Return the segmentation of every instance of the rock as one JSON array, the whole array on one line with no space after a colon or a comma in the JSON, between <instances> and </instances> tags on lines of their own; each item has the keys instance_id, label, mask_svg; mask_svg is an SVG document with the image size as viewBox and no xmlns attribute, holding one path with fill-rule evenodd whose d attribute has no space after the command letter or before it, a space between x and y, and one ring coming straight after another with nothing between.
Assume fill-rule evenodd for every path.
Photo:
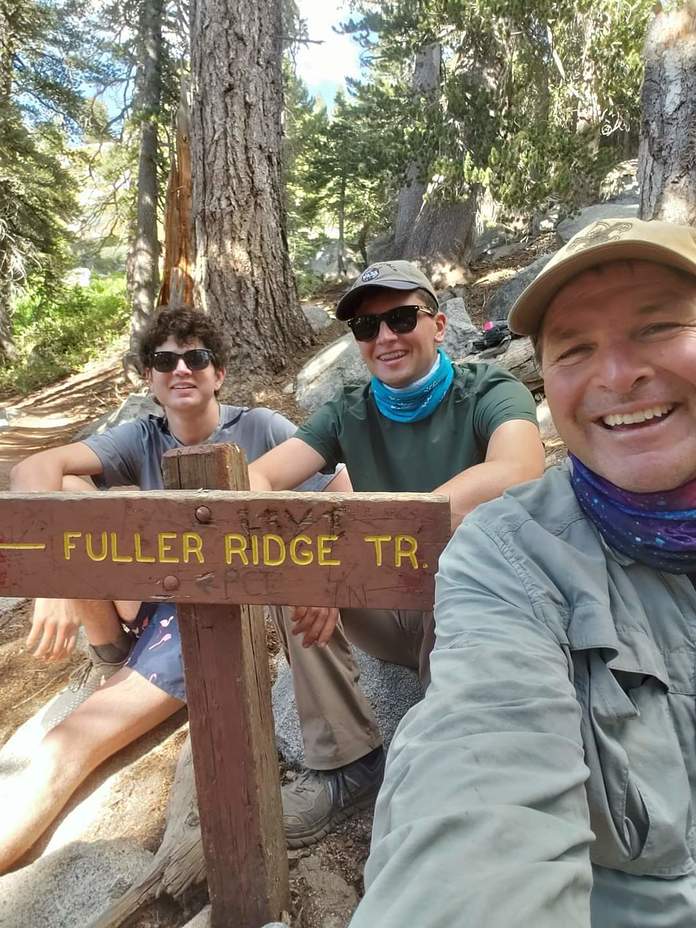
<instances>
[{"instance_id":1,"label":"rock","mask_svg":"<svg viewBox=\"0 0 696 928\"><path fill-rule=\"evenodd\" d=\"M477 237L473 247L471 256L473 261L478 260L484 257L488 258L494 250L502 246L506 245L509 240L509 231L503 226L493 226L486 229Z\"/></svg>"},{"instance_id":2,"label":"rock","mask_svg":"<svg viewBox=\"0 0 696 928\"><path fill-rule=\"evenodd\" d=\"M443 346L444 350L454 359L458 359L468 353L471 341L480 334L472 323L466 308L465 300L461 297L454 297L440 305L447 318L447 324Z\"/></svg>"},{"instance_id":3,"label":"rock","mask_svg":"<svg viewBox=\"0 0 696 928\"><path fill-rule=\"evenodd\" d=\"M86 925L95 914L112 895L118 895L129 883L134 882L153 856L133 840L117 839L74 843L57 852L40 858L28 866L0 878L0 928L12 928L36 926L43 928L73 928Z\"/></svg>"},{"instance_id":4,"label":"rock","mask_svg":"<svg viewBox=\"0 0 696 928\"><path fill-rule=\"evenodd\" d=\"M638 203L614 202L610 201L605 203L590 206L580 211L576 216L564 220L557 226L557 233L563 242L567 242L576 234L594 222L600 220L621 218L632 219L638 216Z\"/></svg>"},{"instance_id":5,"label":"rock","mask_svg":"<svg viewBox=\"0 0 696 928\"><path fill-rule=\"evenodd\" d=\"M184 928L209 928L210 924L212 910L210 905L207 905L190 921L185 924ZM273 923L261 927L264 928L274 928L275 924L280 924L282 928L286 928L288 927L281 924L283 923Z\"/></svg>"},{"instance_id":6,"label":"rock","mask_svg":"<svg viewBox=\"0 0 696 928\"><path fill-rule=\"evenodd\" d=\"M486 318L495 321L505 321L514 302L524 289L529 285L552 258L552 253L541 256L506 282L500 285L488 302L485 308Z\"/></svg>"},{"instance_id":7,"label":"rock","mask_svg":"<svg viewBox=\"0 0 696 928\"><path fill-rule=\"evenodd\" d=\"M322 277L339 277L338 268L338 241L327 240L315 253L310 263L311 272ZM344 255L345 276L351 280L359 274L361 269L348 250Z\"/></svg>"},{"instance_id":8,"label":"rock","mask_svg":"<svg viewBox=\"0 0 696 928\"><path fill-rule=\"evenodd\" d=\"M333 324L334 320L325 307L317 304L303 304L302 307L303 312L314 332L318 333L328 328Z\"/></svg>"},{"instance_id":9,"label":"rock","mask_svg":"<svg viewBox=\"0 0 696 928\"><path fill-rule=\"evenodd\" d=\"M18 606L28 601L26 598L0 597L0 617L16 608Z\"/></svg>"},{"instance_id":10,"label":"rock","mask_svg":"<svg viewBox=\"0 0 696 928\"><path fill-rule=\"evenodd\" d=\"M637 159L631 159L622 162L615 166L604 178L600 186L600 196L602 200L609 200L616 203L639 203L640 191L637 179Z\"/></svg>"},{"instance_id":11,"label":"rock","mask_svg":"<svg viewBox=\"0 0 696 928\"><path fill-rule=\"evenodd\" d=\"M162 415L162 407L156 404L148 390L144 389L130 394L116 410L103 416L95 422L91 423L79 432L73 440L81 440L90 435L100 433L106 429L134 419L152 414L157 415Z\"/></svg>"},{"instance_id":12,"label":"rock","mask_svg":"<svg viewBox=\"0 0 696 928\"><path fill-rule=\"evenodd\" d=\"M296 378L296 400L301 407L311 412L332 398L344 385L365 383L369 378L369 373L361 358L358 347L352 334L348 333L322 349L301 369Z\"/></svg>"},{"instance_id":13,"label":"rock","mask_svg":"<svg viewBox=\"0 0 696 928\"><path fill-rule=\"evenodd\" d=\"M295 391L295 386L293 382L290 382L284 386L282 390L283 395L292 395Z\"/></svg>"},{"instance_id":14,"label":"rock","mask_svg":"<svg viewBox=\"0 0 696 928\"><path fill-rule=\"evenodd\" d=\"M422 689L416 672L404 666L379 660L353 648L361 675L360 686L371 704L384 739L385 747L390 743L397 725L408 709L422 698ZM273 686L272 697L277 747L288 765L299 767L303 765L304 751L295 703L290 669L285 660L280 660L277 680Z\"/></svg>"},{"instance_id":15,"label":"rock","mask_svg":"<svg viewBox=\"0 0 696 928\"><path fill-rule=\"evenodd\" d=\"M303 880L307 888L307 893L303 907L303 915L310 915L308 922L318 923L311 915L320 916L322 928L344 928L358 903L358 896L355 890L338 874L322 867L322 861L314 854L299 860L295 870L295 876Z\"/></svg>"}]
</instances>

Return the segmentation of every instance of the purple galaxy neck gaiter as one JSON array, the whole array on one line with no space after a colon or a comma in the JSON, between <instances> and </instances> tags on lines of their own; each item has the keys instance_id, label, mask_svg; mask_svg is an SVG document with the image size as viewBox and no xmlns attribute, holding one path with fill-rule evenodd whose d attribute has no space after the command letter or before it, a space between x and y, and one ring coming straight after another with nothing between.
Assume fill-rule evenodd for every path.
<instances>
[{"instance_id":1,"label":"purple galaxy neck gaiter","mask_svg":"<svg viewBox=\"0 0 696 928\"><path fill-rule=\"evenodd\" d=\"M596 526L608 544L637 561L658 569L673 573L692 573L696 571L696 479L677 488L663 492L637 493L622 489L593 472L571 454L571 483L582 510Z\"/></svg>"}]
</instances>

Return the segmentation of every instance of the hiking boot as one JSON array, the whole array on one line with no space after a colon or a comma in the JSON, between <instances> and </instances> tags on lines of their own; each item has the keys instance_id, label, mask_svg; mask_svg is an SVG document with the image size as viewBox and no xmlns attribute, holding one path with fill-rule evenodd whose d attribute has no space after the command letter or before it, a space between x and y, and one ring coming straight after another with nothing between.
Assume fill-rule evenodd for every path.
<instances>
[{"instance_id":1,"label":"hiking boot","mask_svg":"<svg viewBox=\"0 0 696 928\"><path fill-rule=\"evenodd\" d=\"M305 770L294 780L282 788L282 798L285 832L289 848L307 847L317 842L338 824L359 810L369 807L378 793L384 774L385 754L383 748L379 747L366 756L336 770L326 771Z\"/></svg>"},{"instance_id":2,"label":"hiking boot","mask_svg":"<svg viewBox=\"0 0 696 928\"><path fill-rule=\"evenodd\" d=\"M88 658L71 673L68 686L56 696L54 700L48 705L41 721L42 728L46 734L66 718L107 680L117 672L126 662L128 658L127 652L121 660L114 662L107 661L100 657L92 645L88 645Z\"/></svg>"}]
</instances>

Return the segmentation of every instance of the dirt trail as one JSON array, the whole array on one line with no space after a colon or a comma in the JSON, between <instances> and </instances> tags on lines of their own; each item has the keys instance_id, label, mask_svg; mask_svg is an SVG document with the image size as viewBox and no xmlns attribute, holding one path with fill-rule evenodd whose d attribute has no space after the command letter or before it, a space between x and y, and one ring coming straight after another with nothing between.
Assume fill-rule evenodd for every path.
<instances>
[{"instance_id":1,"label":"dirt trail","mask_svg":"<svg viewBox=\"0 0 696 928\"><path fill-rule=\"evenodd\" d=\"M99 418L119 404L131 389L123 372L120 345L116 344L105 359L92 362L77 374L25 397L8 397L0 402L0 491L8 488L10 468L23 458L36 451L68 442L89 423Z\"/></svg>"}]
</instances>

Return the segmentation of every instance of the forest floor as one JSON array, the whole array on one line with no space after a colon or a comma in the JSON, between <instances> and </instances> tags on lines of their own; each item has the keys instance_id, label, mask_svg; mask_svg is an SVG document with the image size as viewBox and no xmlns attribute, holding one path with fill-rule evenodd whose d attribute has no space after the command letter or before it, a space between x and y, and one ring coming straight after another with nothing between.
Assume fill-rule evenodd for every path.
<instances>
[{"instance_id":1,"label":"forest floor","mask_svg":"<svg viewBox=\"0 0 696 928\"><path fill-rule=\"evenodd\" d=\"M138 840L147 850L154 851L161 841L167 801L176 759L185 735L185 713L179 715L102 766L82 787L57 822L21 863L25 864L74 840L112 840L124 836ZM126 343L125 338L100 359L69 378L24 397L8 397L0 402L0 492L7 490L11 466L32 452L71 441L97 420L117 407L133 388L122 370L121 359ZM363 813L343 825L314 849L290 853L293 928L344 928L362 890L362 872L369 846L371 815ZM81 659L79 655L59 665L34 661L22 647L31 622L28 602L11 607L0 598L0 743L59 691ZM286 388L303 364L323 346L346 332L336 321L288 368L273 377L228 370L222 398L240 405L262 405L278 409L297 423L305 417ZM529 250L491 266L483 261L466 286L465 299L475 325L485 317L485 304L489 294L514 272L534 259L540 250L538 242ZM194 891L180 904L164 899L152 903L124 924L130 928L179 928L205 901L205 890ZM80 825L79 808L109 786L109 824ZM331 305L340 291L326 290L316 302ZM128 764L131 775L118 781L117 772ZM130 783L139 782L137 801Z\"/></svg>"}]
</instances>

